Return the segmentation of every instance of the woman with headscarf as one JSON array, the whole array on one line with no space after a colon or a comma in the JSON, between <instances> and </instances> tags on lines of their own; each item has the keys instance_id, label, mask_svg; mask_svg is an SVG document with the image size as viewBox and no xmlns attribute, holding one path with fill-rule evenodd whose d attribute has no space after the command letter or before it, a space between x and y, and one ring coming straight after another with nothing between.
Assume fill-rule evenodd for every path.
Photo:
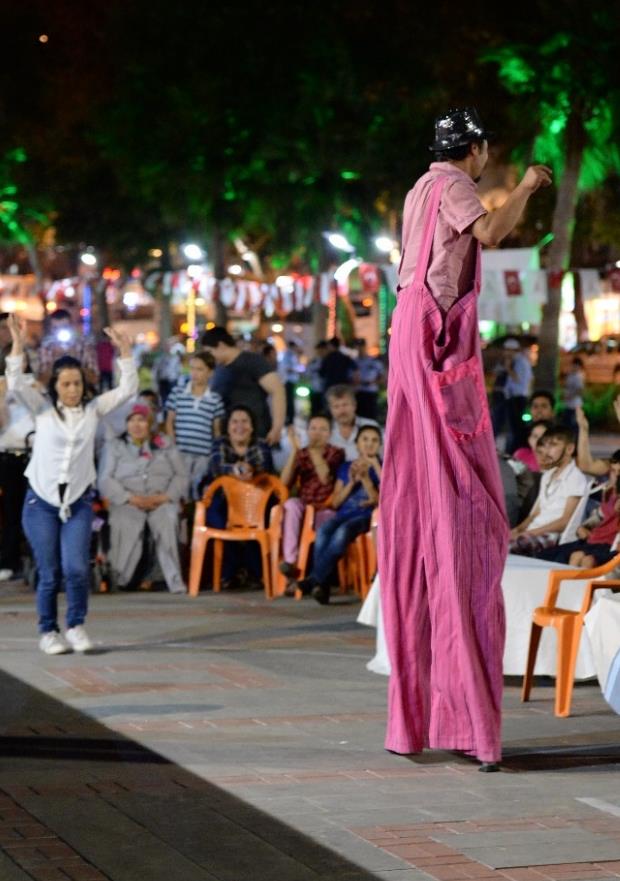
<instances>
[{"instance_id":1,"label":"woman with headscarf","mask_svg":"<svg viewBox=\"0 0 620 881\"><path fill-rule=\"evenodd\" d=\"M158 433L154 425L152 411L147 405L136 403L127 416L127 429L120 438L108 442L104 450L99 476L99 492L109 503L110 544L109 559L116 586L122 588L131 584L144 552L147 528L153 540L157 558L169 591L173 593L186 593L186 587L181 574L178 545L179 541L179 503L188 493L188 470L180 452L169 439Z\"/></svg>"}]
</instances>

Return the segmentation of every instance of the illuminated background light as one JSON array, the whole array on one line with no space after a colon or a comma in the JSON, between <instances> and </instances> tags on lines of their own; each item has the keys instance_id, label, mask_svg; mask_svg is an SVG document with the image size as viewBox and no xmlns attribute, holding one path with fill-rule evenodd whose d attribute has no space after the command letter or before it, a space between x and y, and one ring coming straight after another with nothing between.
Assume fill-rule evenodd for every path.
<instances>
[{"instance_id":1,"label":"illuminated background light","mask_svg":"<svg viewBox=\"0 0 620 881\"><path fill-rule=\"evenodd\" d=\"M375 238L374 242L375 246L380 252L389 254L395 246L394 240L390 236L382 235Z\"/></svg>"},{"instance_id":2,"label":"illuminated background light","mask_svg":"<svg viewBox=\"0 0 620 881\"><path fill-rule=\"evenodd\" d=\"M229 274L238 275L242 275L244 271L242 267L238 264L234 264L228 267L228 272Z\"/></svg>"},{"instance_id":3,"label":"illuminated background light","mask_svg":"<svg viewBox=\"0 0 620 881\"><path fill-rule=\"evenodd\" d=\"M283 325L279 323L274 323L271 328L273 333L282 333L283 329Z\"/></svg>"},{"instance_id":4,"label":"illuminated background light","mask_svg":"<svg viewBox=\"0 0 620 881\"><path fill-rule=\"evenodd\" d=\"M331 246L338 250L344 251L348 253L352 253L356 250L354 247L342 233L337 232L325 233L327 240Z\"/></svg>"},{"instance_id":5,"label":"illuminated background light","mask_svg":"<svg viewBox=\"0 0 620 881\"><path fill-rule=\"evenodd\" d=\"M201 248L197 245L193 243L188 243L184 245L183 244L182 249L183 253L187 259L194 261L198 261L202 260L203 256L203 252Z\"/></svg>"},{"instance_id":6,"label":"illuminated background light","mask_svg":"<svg viewBox=\"0 0 620 881\"><path fill-rule=\"evenodd\" d=\"M82 263L83 263L87 266L95 266L97 263L97 259L95 255L89 252L86 252L81 255L80 259Z\"/></svg>"}]
</instances>

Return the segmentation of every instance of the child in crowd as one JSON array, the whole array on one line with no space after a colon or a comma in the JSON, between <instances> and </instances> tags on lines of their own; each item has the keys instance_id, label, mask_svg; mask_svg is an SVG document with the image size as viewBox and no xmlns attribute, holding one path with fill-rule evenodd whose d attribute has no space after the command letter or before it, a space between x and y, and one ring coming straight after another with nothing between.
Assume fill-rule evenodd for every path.
<instances>
[{"instance_id":1,"label":"child in crowd","mask_svg":"<svg viewBox=\"0 0 620 881\"><path fill-rule=\"evenodd\" d=\"M327 506L334 489L338 469L344 463L344 450L329 443L331 431L331 418L327 415L310 416L308 424L308 445L302 449L293 426L289 426L288 435L291 446L291 453L281 473L281 479L286 486L297 490L297 496L287 499L284 506L283 528L282 532L283 560L279 568L290 579L299 574L296 565L298 555L300 534L306 506L311 505L316 508L315 525L317 529L328 519L334 516L334 511Z\"/></svg>"},{"instance_id":2,"label":"child in crowd","mask_svg":"<svg viewBox=\"0 0 620 881\"><path fill-rule=\"evenodd\" d=\"M378 456L382 440L381 430L376 426L369 425L360 427L356 437L358 456L353 462L344 462L338 470L331 506L336 510L335 516L323 523L317 532L314 548L313 568L309 576L301 581L292 583L287 593L291 593L293 589L299 589L305 595L310 593L317 602L327 605L330 595L329 580L334 566L345 553L348 546L357 536L369 531L372 509L377 505L381 468L381 464Z\"/></svg>"}]
</instances>

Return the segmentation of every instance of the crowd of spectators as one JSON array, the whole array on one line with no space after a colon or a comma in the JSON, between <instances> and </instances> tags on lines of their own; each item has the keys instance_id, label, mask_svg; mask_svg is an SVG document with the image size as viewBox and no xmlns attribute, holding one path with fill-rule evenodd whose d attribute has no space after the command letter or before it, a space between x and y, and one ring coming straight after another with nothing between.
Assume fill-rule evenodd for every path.
<instances>
[{"instance_id":1,"label":"crowd of spectators","mask_svg":"<svg viewBox=\"0 0 620 881\"><path fill-rule=\"evenodd\" d=\"M363 339L346 351L338 338L317 342L313 352L304 352L300 342L291 338L279 352L271 342L238 342L221 326L203 332L197 351L189 354L177 340L165 341L138 396L102 417L97 432L98 489L107 506L109 537L106 553L114 584L121 590L150 586L156 576L173 592L184 592L192 505L215 479L224 475L247 482L261 474L277 474L291 494L283 505L281 568L289 587L327 603L337 563L356 536L369 528L371 513L377 502L381 471L380 395L386 380L383 361L369 354ZM620 450L608 461L591 457L588 426L583 410L583 365L576 358L566 379L561 419L556 416L556 397L548 390L531 391L532 368L518 341L507 339L493 377L490 406L511 529L510 552L582 566L603 562L613 556L619 525ZM24 475L35 426L27 395L7 392L4 374L11 346L6 314L0 315L0 581L22 572L23 540L18 519L28 486ZM85 339L62 308L49 317L49 328L38 348L24 348L22 389L44 390L58 357L77 358L87 384L102 393L113 386L114 352L105 334L95 340ZM225 583L258 584L261 563L251 547L224 559ZM297 566L301 528L308 504L315 510L316 542L312 570L302 573ZM225 498L216 494L208 514L209 526L226 526ZM300 383L307 388L307 404L295 395Z\"/></svg>"},{"instance_id":2,"label":"crowd of spectators","mask_svg":"<svg viewBox=\"0 0 620 881\"><path fill-rule=\"evenodd\" d=\"M151 367L149 387L101 418L96 439L98 492L104 501L107 536L105 554L112 586L119 590L148 589L158 580L174 593L185 593L193 503L217 477L228 476L246 482L264 473L278 475L291 492L283 510L282 569L292 585L303 575L296 567L301 526L306 505L316 508L317 548L313 570L303 592L320 585L319 602L326 602L337 562L356 535L369 527L371 511L378 498L381 438L377 402L384 379L383 362L369 355L363 342L357 352L344 350L337 338L317 344L314 357L307 357L298 341L290 340L279 354L270 343L248 345L236 340L221 326L203 332L196 351L188 355L176 340L166 341ZM8 393L3 378L0 382L0 475L2 516L0 581L21 574L24 548L18 520L28 484L24 476L35 425L21 394ZM85 383L100 393L112 386L113 352L103 339L91 342L72 325L70 314L59 309L49 317L49 330L38 348L25 348L22 384L43 389L56 358L71 356L81 362ZM256 584L260 577L260 564L252 547L224 557L224 581L230 584ZM226 526L226 504L223 495L216 494L208 513L209 526ZM7 315L0 315L0 370L12 343L6 329ZM301 381L310 389L309 408L295 392ZM146 375L139 370L142 386Z\"/></svg>"}]
</instances>

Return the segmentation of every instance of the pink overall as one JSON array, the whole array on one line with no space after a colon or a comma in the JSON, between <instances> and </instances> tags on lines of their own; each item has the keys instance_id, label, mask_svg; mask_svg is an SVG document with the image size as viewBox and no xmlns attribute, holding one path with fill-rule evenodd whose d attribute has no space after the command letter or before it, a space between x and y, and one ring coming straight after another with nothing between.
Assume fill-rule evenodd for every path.
<instances>
[{"instance_id":1,"label":"pink overall","mask_svg":"<svg viewBox=\"0 0 620 881\"><path fill-rule=\"evenodd\" d=\"M443 314L425 283L442 192L446 177L437 179L429 203L421 249L413 282L400 292L392 324L388 394L389 403L380 499L380 579L382 603L391 668L386 749L403 754L419 752L425 747L463 751L485 762L499 761L501 754L502 661L505 631L504 608L500 581L507 552L508 528L481 364L476 303L480 285L480 257L478 245L474 287Z\"/></svg>"}]
</instances>

